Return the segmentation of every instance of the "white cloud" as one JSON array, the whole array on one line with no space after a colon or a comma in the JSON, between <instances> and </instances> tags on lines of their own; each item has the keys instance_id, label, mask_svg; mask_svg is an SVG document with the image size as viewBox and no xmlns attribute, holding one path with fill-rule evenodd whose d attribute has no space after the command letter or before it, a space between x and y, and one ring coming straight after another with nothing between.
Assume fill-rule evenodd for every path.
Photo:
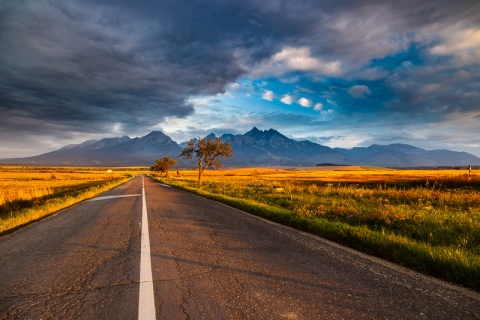
<instances>
[{"instance_id":1,"label":"white cloud","mask_svg":"<svg viewBox=\"0 0 480 320\"><path fill-rule=\"evenodd\" d=\"M281 102L285 104L290 105L293 103L293 98L289 95L284 95L280 100Z\"/></svg>"},{"instance_id":2,"label":"white cloud","mask_svg":"<svg viewBox=\"0 0 480 320\"><path fill-rule=\"evenodd\" d=\"M333 148L337 147L344 148L352 148L357 146L363 142L365 138L361 137L358 137L357 135L350 133L350 135L333 137L324 145L326 145Z\"/></svg>"},{"instance_id":3,"label":"white cloud","mask_svg":"<svg viewBox=\"0 0 480 320\"><path fill-rule=\"evenodd\" d=\"M321 103L316 103L314 106L314 110L319 111L321 111L323 108L323 104Z\"/></svg>"},{"instance_id":4,"label":"white cloud","mask_svg":"<svg viewBox=\"0 0 480 320\"><path fill-rule=\"evenodd\" d=\"M234 82L236 83L231 83L228 85L227 85L225 93L222 95L227 96L231 96L235 93L241 90L242 88L241 84ZM220 95L222 94L217 94L217 96Z\"/></svg>"},{"instance_id":5,"label":"white cloud","mask_svg":"<svg viewBox=\"0 0 480 320\"><path fill-rule=\"evenodd\" d=\"M480 60L480 28L470 28L472 29L456 30L451 30L447 29L442 32L443 33L444 43L436 46L431 49L431 53L438 55L453 55L456 59L458 63L462 65L475 64Z\"/></svg>"},{"instance_id":6,"label":"white cloud","mask_svg":"<svg viewBox=\"0 0 480 320\"><path fill-rule=\"evenodd\" d=\"M315 93L314 91L306 88L301 87L298 85L295 86L295 87L298 91L306 93L311 93L311 94Z\"/></svg>"},{"instance_id":7,"label":"white cloud","mask_svg":"<svg viewBox=\"0 0 480 320\"><path fill-rule=\"evenodd\" d=\"M264 94L262 95L262 99L270 101L273 101L274 95L273 91L269 90L265 90Z\"/></svg>"},{"instance_id":8,"label":"white cloud","mask_svg":"<svg viewBox=\"0 0 480 320\"><path fill-rule=\"evenodd\" d=\"M371 93L369 89L366 85L354 85L356 86L352 86L348 91L348 93L352 96L356 98L361 98L366 96L367 95L371 94Z\"/></svg>"},{"instance_id":9,"label":"white cloud","mask_svg":"<svg viewBox=\"0 0 480 320\"><path fill-rule=\"evenodd\" d=\"M468 30L463 30L451 32L445 35L446 41L444 44L438 45L432 48L431 52L435 54L444 55L453 54L459 51L463 50L480 49L480 29L466 29Z\"/></svg>"},{"instance_id":10,"label":"white cloud","mask_svg":"<svg viewBox=\"0 0 480 320\"><path fill-rule=\"evenodd\" d=\"M337 103L334 101L330 99L327 99L327 102L332 105L336 107L337 107Z\"/></svg>"},{"instance_id":11,"label":"white cloud","mask_svg":"<svg viewBox=\"0 0 480 320\"><path fill-rule=\"evenodd\" d=\"M123 125L119 122L116 122L112 127L112 131L115 133L123 133L122 126Z\"/></svg>"},{"instance_id":12,"label":"white cloud","mask_svg":"<svg viewBox=\"0 0 480 320\"><path fill-rule=\"evenodd\" d=\"M301 106L306 107L307 107L307 108L312 106L312 102L308 99L303 97L299 99L298 102Z\"/></svg>"},{"instance_id":13,"label":"white cloud","mask_svg":"<svg viewBox=\"0 0 480 320\"><path fill-rule=\"evenodd\" d=\"M258 77L269 75L279 75L294 71L307 71L314 72L326 75L336 75L340 74L342 70L340 61L325 62L320 59L310 55L310 49L307 47L293 48L295 47L286 47L272 57L267 61L260 64L258 68L252 71L251 76Z\"/></svg>"}]
</instances>

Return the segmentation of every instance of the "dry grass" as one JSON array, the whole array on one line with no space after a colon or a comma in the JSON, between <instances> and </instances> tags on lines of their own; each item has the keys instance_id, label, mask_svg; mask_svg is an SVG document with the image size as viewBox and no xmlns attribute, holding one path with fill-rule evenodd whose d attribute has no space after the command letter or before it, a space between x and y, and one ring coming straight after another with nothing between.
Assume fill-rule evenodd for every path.
<instances>
[{"instance_id":1,"label":"dry grass","mask_svg":"<svg viewBox=\"0 0 480 320\"><path fill-rule=\"evenodd\" d=\"M272 168L250 168L219 170L211 170L204 173L205 181L216 182L220 183L232 180L236 182L248 181L265 184L269 183L273 184L308 182L319 184L323 183L336 185L344 183L349 184L386 186L406 186L413 185L417 186L423 184L427 186L431 186L435 183L456 183L463 186L467 186L475 183L479 181L480 177L474 173L470 179L466 170L402 170L354 166L327 167L289 168L282 167ZM196 170L180 170L177 175L172 175L174 179L183 179L188 180L195 179L199 176Z\"/></svg>"},{"instance_id":2,"label":"dry grass","mask_svg":"<svg viewBox=\"0 0 480 320\"><path fill-rule=\"evenodd\" d=\"M119 173L115 174L103 172L66 172L50 170L52 172L44 172L47 170L38 170L26 169L25 171L15 168L2 168L0 171L0 205L17 200L29 200L41 198L45 196L53 194L57 191L72 186L87 182L98 181L112 180L119 176Z\"/></svg>"},{"instance_id":3,"label":"dry grass","mask_svg":"<svg viewBox=\"0 0 480 320\"><path fill-rule=\"evenodd\" d=\"M107 171L107 169L91 168L49 168L27 167L0 167L0 234L8 231L30 222L41 218L61 209L74 204L84 199L95 195L127 180L133 176L134 171L125 169L121 170Z\"/></svg>"}]
</instances>

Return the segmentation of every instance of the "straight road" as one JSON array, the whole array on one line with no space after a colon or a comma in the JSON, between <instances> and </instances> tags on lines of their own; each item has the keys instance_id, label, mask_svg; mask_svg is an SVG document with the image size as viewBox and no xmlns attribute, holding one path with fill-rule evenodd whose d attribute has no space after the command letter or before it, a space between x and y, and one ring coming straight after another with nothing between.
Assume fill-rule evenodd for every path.
<instances>
[{"instance_id":1,"label":"straight road","mask_svg":"<svg viewBox=\"0 0 480 320\"><path fill-rule=\"evenodd\" d=\"M140 315L147 317L152 304L156 319L480 319L480 294L420 275L384 261L366 256L316 237L262 220L221 204L165 186L145 178L145 203L142 196L142 176L104 194L95 201L86 201L49 218L0 239L0 319L138 319ZM140 261L150 260L151 279L140 276ZM149 237L145 237L145 226L141 218L147 213ZM149 240L149 251L143 242Z\"/></svg>"}]
</instances>

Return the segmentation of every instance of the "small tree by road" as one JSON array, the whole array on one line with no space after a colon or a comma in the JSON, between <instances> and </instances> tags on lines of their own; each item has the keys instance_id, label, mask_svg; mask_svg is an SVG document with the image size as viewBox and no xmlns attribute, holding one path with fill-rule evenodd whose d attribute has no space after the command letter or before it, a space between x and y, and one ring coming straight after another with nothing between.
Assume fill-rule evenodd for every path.
<instances>
[{"instance_id":1,"label":"small tree by road","mask_svg":"<svg viewBox=\"0 0 480 320\"><path fill-rule=\"evenodd\" d=\"M194 156L199 159L197 160L198 168L198 187L202 188L202 181L201 181L203 173L208 167L214 167L218 168L222 167L221 161L221 157L230 158L234 155L230 143L224 142L220 138L210 139L200 138L196 141L192 138L185 147L179 157L190 161Z\"/></svg>"},{"instance_id":2,"label":"small tree by road","mask_svg":"<svg viewBox=\"0 0 480 320\"><path fill-rule=\"evenodd\" d=\"M169 178L169 171L170 167L176 164L177 162L176 160L171 158L167 156L164 157L156 160L156 164L150 167L150 171L165 173L165 177Z\"/></svg>"}]
</instances>

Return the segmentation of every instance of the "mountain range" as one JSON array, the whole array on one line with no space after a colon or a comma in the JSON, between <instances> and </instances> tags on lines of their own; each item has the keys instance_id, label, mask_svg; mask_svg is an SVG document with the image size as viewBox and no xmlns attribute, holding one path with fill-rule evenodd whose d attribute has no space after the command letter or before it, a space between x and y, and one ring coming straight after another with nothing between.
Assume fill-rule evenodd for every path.
<instances>
[{"instance_id":1,"label":"mountain range","mask_svg":"<svg viewBox=\"0 0 480 320\"><path fill-rule=\"evenodd\" d=\"M273 129L263 131L255 128L242 135L225 134L221 136L222 140L231 143L234 154L232 158L224 160L225 166L310 166L325 164L348 165L361 165L391 167L428 167L480 165L480 158L466 152L458 152L446 150L427 150L404 144L374 145L367 147L357 147L350 149L327 147L307 140L301 141L290 139ZM94 166L143 166L152 165L156 159L165 156L169 156L177 160L179 166L194 166L191 162L178 158L185 143L178 144L168 136L159 131L154 131L145 136L133 139L127 136L97 140L88 140L82 143L68 145L58 150L31 157L19 158L0 159L0 164L51 165ZM207 138L217 138L212 132Z\"/></svg>"}]
</instances>

